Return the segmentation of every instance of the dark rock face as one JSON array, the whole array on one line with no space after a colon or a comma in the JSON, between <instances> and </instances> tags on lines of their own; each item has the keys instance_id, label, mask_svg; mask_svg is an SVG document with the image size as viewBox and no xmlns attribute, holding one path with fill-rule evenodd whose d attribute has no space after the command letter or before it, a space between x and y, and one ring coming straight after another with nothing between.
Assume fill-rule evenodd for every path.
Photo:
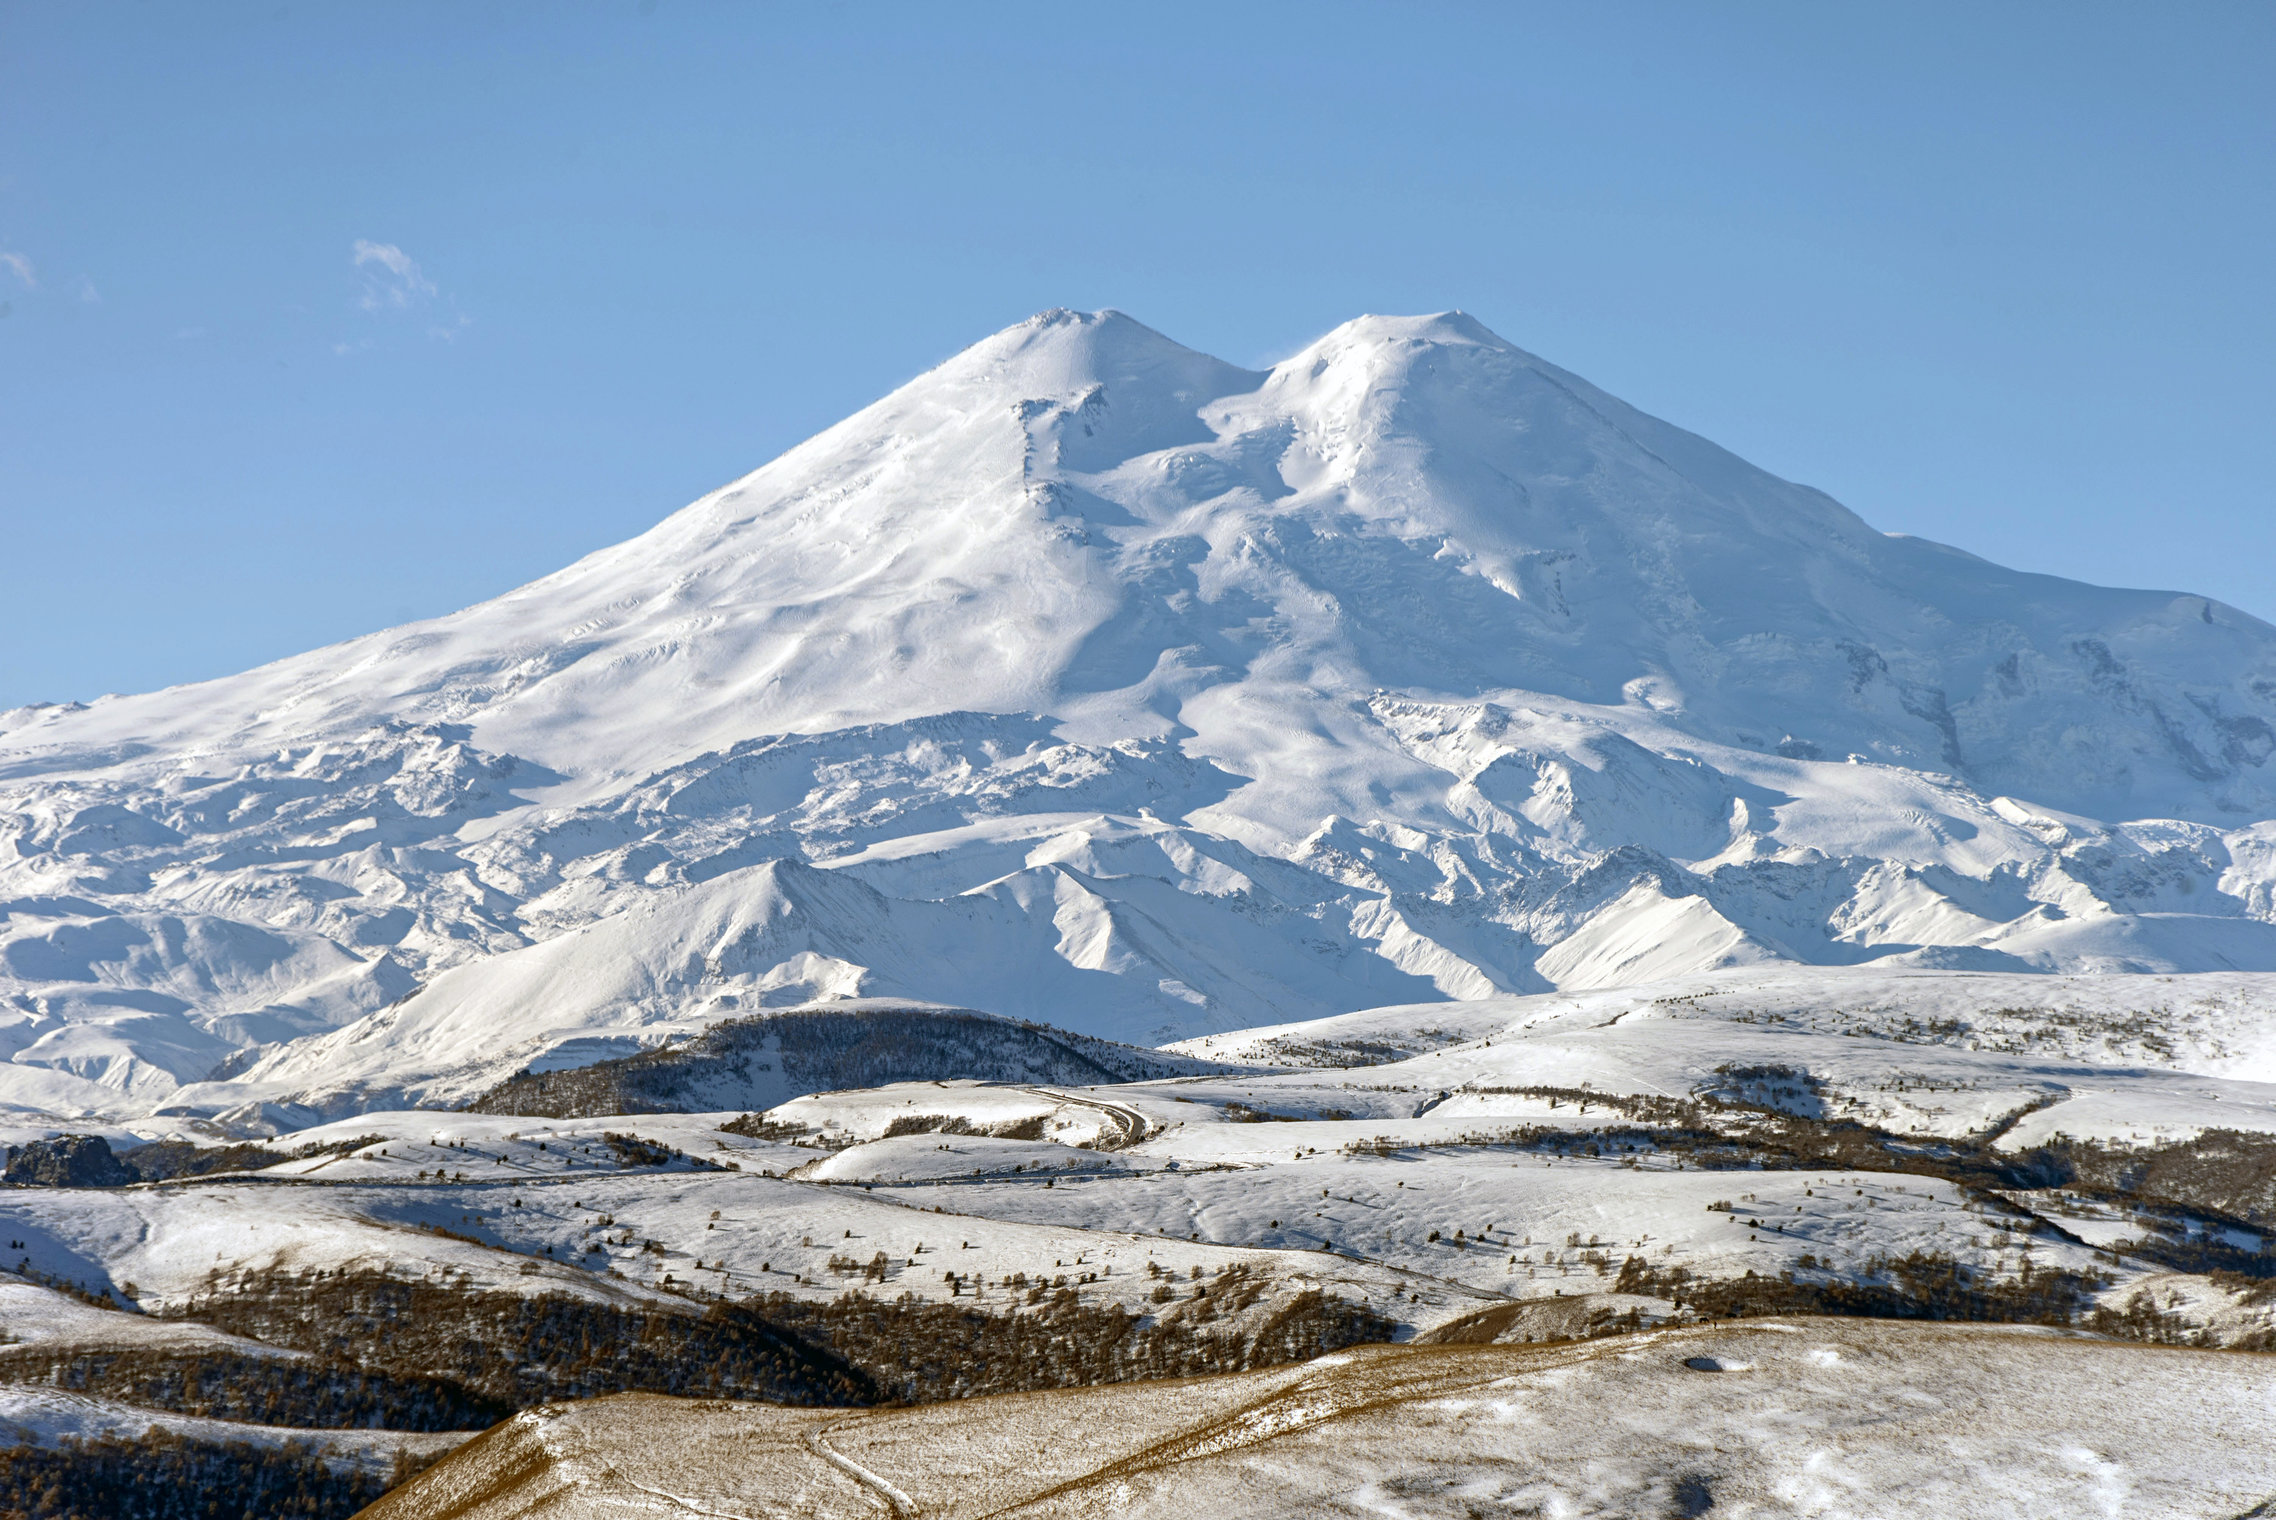
<instances>
[{"instance_id":1,"label":"dark rock face","mask_svg":"<svg viewBox=\"0 0 2276 1520\"><path fill-rule=\"evenodd\" d=\"M117 1159L106 1140L99 1136L64 1134L10 1149L3 1181L14 1184L80 1188L121 1186L137 1180L136 1175Z\"/></svg>"},{"instance_id":2,"label":"dark rock face","mask_svg":"<svg viewBox=\"0 0 2276 1520\"><path fill-rule=\"evenodd\" d=\"M287 1153L255 1145L201 1146L181 1141L161 1141L133 1147L123 1157L116 1155L102 1137L66 1134L17 1147L9 1152L3 1181L11 1184L58 1187L116 1187L140 1181L157 1181L222 1172L254 1171L290 1159Z\"/></svg>"},{"instance_id":3,"label":"dark rock face","mask_svg":"<svg viewBox=\"0 0 2276 1520\"><path fill-rule=\"evenodd\" d=\"M518 1074L466 1105L473 1112L564 1118L619 1114L762 1109L803 1094L901 1082L964 1079L1080 1086L1255 1069L1214 1063L960 1008L792 1009L720 1022L679 1045L564 1071Z\"/></svg>"}]
</instances>

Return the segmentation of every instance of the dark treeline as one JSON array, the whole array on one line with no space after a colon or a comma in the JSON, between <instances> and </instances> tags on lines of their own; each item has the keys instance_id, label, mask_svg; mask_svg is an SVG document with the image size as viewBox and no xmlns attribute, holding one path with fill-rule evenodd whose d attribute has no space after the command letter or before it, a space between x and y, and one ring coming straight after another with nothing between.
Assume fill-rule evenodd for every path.
<instances>
[{"instance_id":1,"label":"dark treeline","mask_svg":"<svg viewBox=\"0 0 2276 1520\"><path fill-rule=\"evenodd\" d=\"M2276 1134L2212 1128L2189 1141L2142 1147L2065 1140L2037 1151L2047 1169L2062 1175L2062 1185L2107 1196L2149 1200L2179 1209L2226 1217L2256 1228L2276 1226Z\"/></svg>"},{"instance_id":2,"label":"dark treeline","mask_svg":"<svg viewBox=\"0 0 2276 1520\"><path fill-rule=\"evenodd\" d=\"M772 1297L766 1307L778 1321L830 1346L864 1371L885 1399L914 1403L985 1394L1203 1375L1285 1364L1354 1345L1387 1341L1397 1326L1365 1306L1311 1289L1253 1314L1270 1289L1266 1279L1234 1266L1208 1281L1156 1289L1163 1302L1153 1314L1139 1315L1118 1306L1085 1306L1073 1289L1058 1288L1027 1312L997 1312L915 1299L881 1300L854 1294L827 1303Z\"/></svg>"},{"instance_id":3,"label":"dark treeline","mask_svg":"<svg viewBox=\"0 0 2276 1520\"><path fill-rule=\"evenodd\" d=\"M0 1520L343 1520L418 1472L423 1464L401 1459L385 1476L353 1468L339 1469L323 1457L317 1442L279 1447L251 1443L190 1440L154 1430L139 1438L67 1442L57 1448L24 1446L0 1450Z\"/></svg>"},{"instance_id":4,"label":"dark treeline","mask_svg":"<svg viewBox=\"0 0 2276 1520\"><path fill-rule=\"evenodd\" d=\"M236 1277L179 1307L179 1316L367 1370L446 1381L472 1398L509 1409L630 1390L712 1398L748 1398L795 1405L857 1405L877 1400L868 1378L840 1357L779 1328L756 1306L718 1301L705 1308L601 1303L565 1294L525 1295L363 1273L314 1272Z\"/></svg>"},{"instance_id":5,"label":"dark treeline","mask_svg":"<svg viewBox=\"0 0 2276 1520\"><path fill-rule=\"evenodd\" d=\"M318 1424L317 1409L393 1407L426 1410L427 1428L474 1428L478 1412L494 1417L531 1404L629 1391L813 1405L864 1405L1202 1374L1273 1365L1392 1336L1396 1324L1365 1306L1312 1290L1269 1304L1270 1279L1234 1266L1207 1280L1159 1286L1149 1312L1083 1304L1073 1288L1038 1286L1001 1308L851 1295L824 1303L781 1295L698 1307L606 1305L558 1294L527 1296L364 1274L277 1274L235 1278L180 1308L179 1315L320 1357L292 1400L262 1391L279 1380L254 1357L225 1370L218 1358L202 1363L195 1389L176 1369L127 1359L83 1374L82 1388L140 1386L138 1401L191 1413L226 1407L266 1407L273 1423ZM371 1379L367 1385L326 1387L322 1369L352 1369ZM228 1390L232 1375L257 1386Z\"/></svg>"},{"instance_id":6,"label":"dark treeline","mask_svg":"<svg viewBox=\"0 0 2276 1520\"><path fill-rule=\"evenodd\" d=\"M526 1405L632 1390L805 1405L869 1405L1238 1370L1293 1361L1389 1336L1395 1326L1370 1310L1312 1290L1268 1305L1269 1280L1235 1267L1210 1280L1163 1284L1153 1313L1083 1305L1072 1289L1031 1290L1024 1306L999 1309L851 1296L823 1304L776 1296L746 1304L611 1306L558 1294L532 1297L366 1274L280 1273L231 1278L177 1313L314 1356L312 1361L219 1353L72 1352L0 1358L0 1375L182 1413L305 1428L479 1429ZM363 1474L336 1472L309 1449L152 1437L0 1453L0 1520L271 1520L344 1520L390 1485Z\"/></svg>"},{"instance_id":7,"label":"dark treeline","mask_svg":"<svg viewBox=\"0 0 2276 1520\"><path fill-rule=\"evenodd\" d=\"M1615 1282L1615 1291L1662 1296L1710 1318L1803 1314L1989 1323L2021 1323L2070 1326L2092 1319L2092 1295L2109 1284L2106 1275L2036 1268L2027 1260L2019 1276L2008 1278L1981 1271L1946 1254L1916 1251L1903 1257L1870 1257L1855 1273L1836 1278L1804 1269L1775 1277L1697 1278L1681 1267L1656 1268L1640 1257L1628 1257Z\"/></svg>"},{"instance_id":8,"label":"dark treeline","mask_svg":"<svg viewBox=\"0 0 2276 1520\"><path fill-rule=\"evenodd\" d=\"M426 1432L483 1429L514 1412L512 1404L446 1379L363 1367L338 1358L305 1358L224 1351L24 1349L0 1357L0 1379L13 1383L38 1384L155 1409L223 1420L314 1430L360 1427Z\"/></svg>"}]
</instances>

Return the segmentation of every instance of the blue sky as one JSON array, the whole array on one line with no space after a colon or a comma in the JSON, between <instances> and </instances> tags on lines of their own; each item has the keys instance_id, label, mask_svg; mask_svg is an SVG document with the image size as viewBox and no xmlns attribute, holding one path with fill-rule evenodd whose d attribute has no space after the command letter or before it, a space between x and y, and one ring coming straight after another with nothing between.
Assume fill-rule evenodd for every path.
<instances>
[{"instance_id":1,"label":"blue sky","mask_svg":"<svg viewBox=\"0 0 2276 1520\"><path fill-rule=\"evenodd\" d=\"M0 705L195 680L485 597L635 532L986 333L1047 306L1118 306L1191 345L1256 364L1360 312L1465 308L1511 339L1777 472L1827 489L1881 527L1933 536L2008 563L2106 582L2194 589L2276 619L2276 8L2258 4L961 4L108 4L0 2Z\"/></svg>"}]
</instances>

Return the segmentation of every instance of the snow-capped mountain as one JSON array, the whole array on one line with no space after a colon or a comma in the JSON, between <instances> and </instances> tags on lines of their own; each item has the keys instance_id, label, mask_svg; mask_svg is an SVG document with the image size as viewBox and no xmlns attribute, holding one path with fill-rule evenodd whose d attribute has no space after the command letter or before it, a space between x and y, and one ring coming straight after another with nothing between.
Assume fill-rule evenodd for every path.
<instances>
[{"instance_id":1,"label":"snow-capped mountain","mask_svg":"<svg viewBox=\"0 0 2276 1520\"><path fill-rule=\"evenodd\" d=\"M1357 319L1266 373L1221 364L1115 313L1049 313L1002 332L638 537L485 604L197 686L0 716L0 1100L37 1114L297 1116L470 1096L523 1066L605 1059L752 1009L867 995L954 1003L1149 1043L1390 1004L1613 985L1749 963L2123 972L2276 971L2276 629L2204 597L2086 587L1876 531L1839 505L1632 409L1459 316Z\"/></svg>"}]
</instances>

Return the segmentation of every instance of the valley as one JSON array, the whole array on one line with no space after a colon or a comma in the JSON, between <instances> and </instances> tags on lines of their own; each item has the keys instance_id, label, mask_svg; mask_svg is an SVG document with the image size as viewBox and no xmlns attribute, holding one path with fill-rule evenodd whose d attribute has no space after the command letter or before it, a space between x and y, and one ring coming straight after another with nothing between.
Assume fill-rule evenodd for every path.
<instances>
[{"instance_id":1,"label":"valley","mask_svg":"<svg viewBox=\"0 0 2276 1520\"><path fill-rule=\"evenodd\" d=\"M1513 999L1467 1007L1467 1037L1381 1065L1234 1065L1106 1085L939 1078L806 1094L757 1112L549 1115L384 1111L251 1145L209 1148L233 1167L109 1187L26 1185L0 1191L0 1227L14 1256L0 1373L18 1440L43 1450L153 1425L188 1441L250 1440L404 1474L514 1410L627 1392L848 1409L1301 1368L1359 1346L1622 1344L1784 1317L1803 1334L1853 1336L1823 1323L2029 1325L2110 1342L2276 1351L2276 1084L1991 1051L1830 1022L1847 1010L1760 1006L1726 979L1608 1013L1604 1000ZM1262 1033L1254 1047L1330 1049L1387 1012ZM901 1031L917 1013L836 1013ZM940 1012L968 1044L972 1016Z\"/></svg>"}]
</instances>

